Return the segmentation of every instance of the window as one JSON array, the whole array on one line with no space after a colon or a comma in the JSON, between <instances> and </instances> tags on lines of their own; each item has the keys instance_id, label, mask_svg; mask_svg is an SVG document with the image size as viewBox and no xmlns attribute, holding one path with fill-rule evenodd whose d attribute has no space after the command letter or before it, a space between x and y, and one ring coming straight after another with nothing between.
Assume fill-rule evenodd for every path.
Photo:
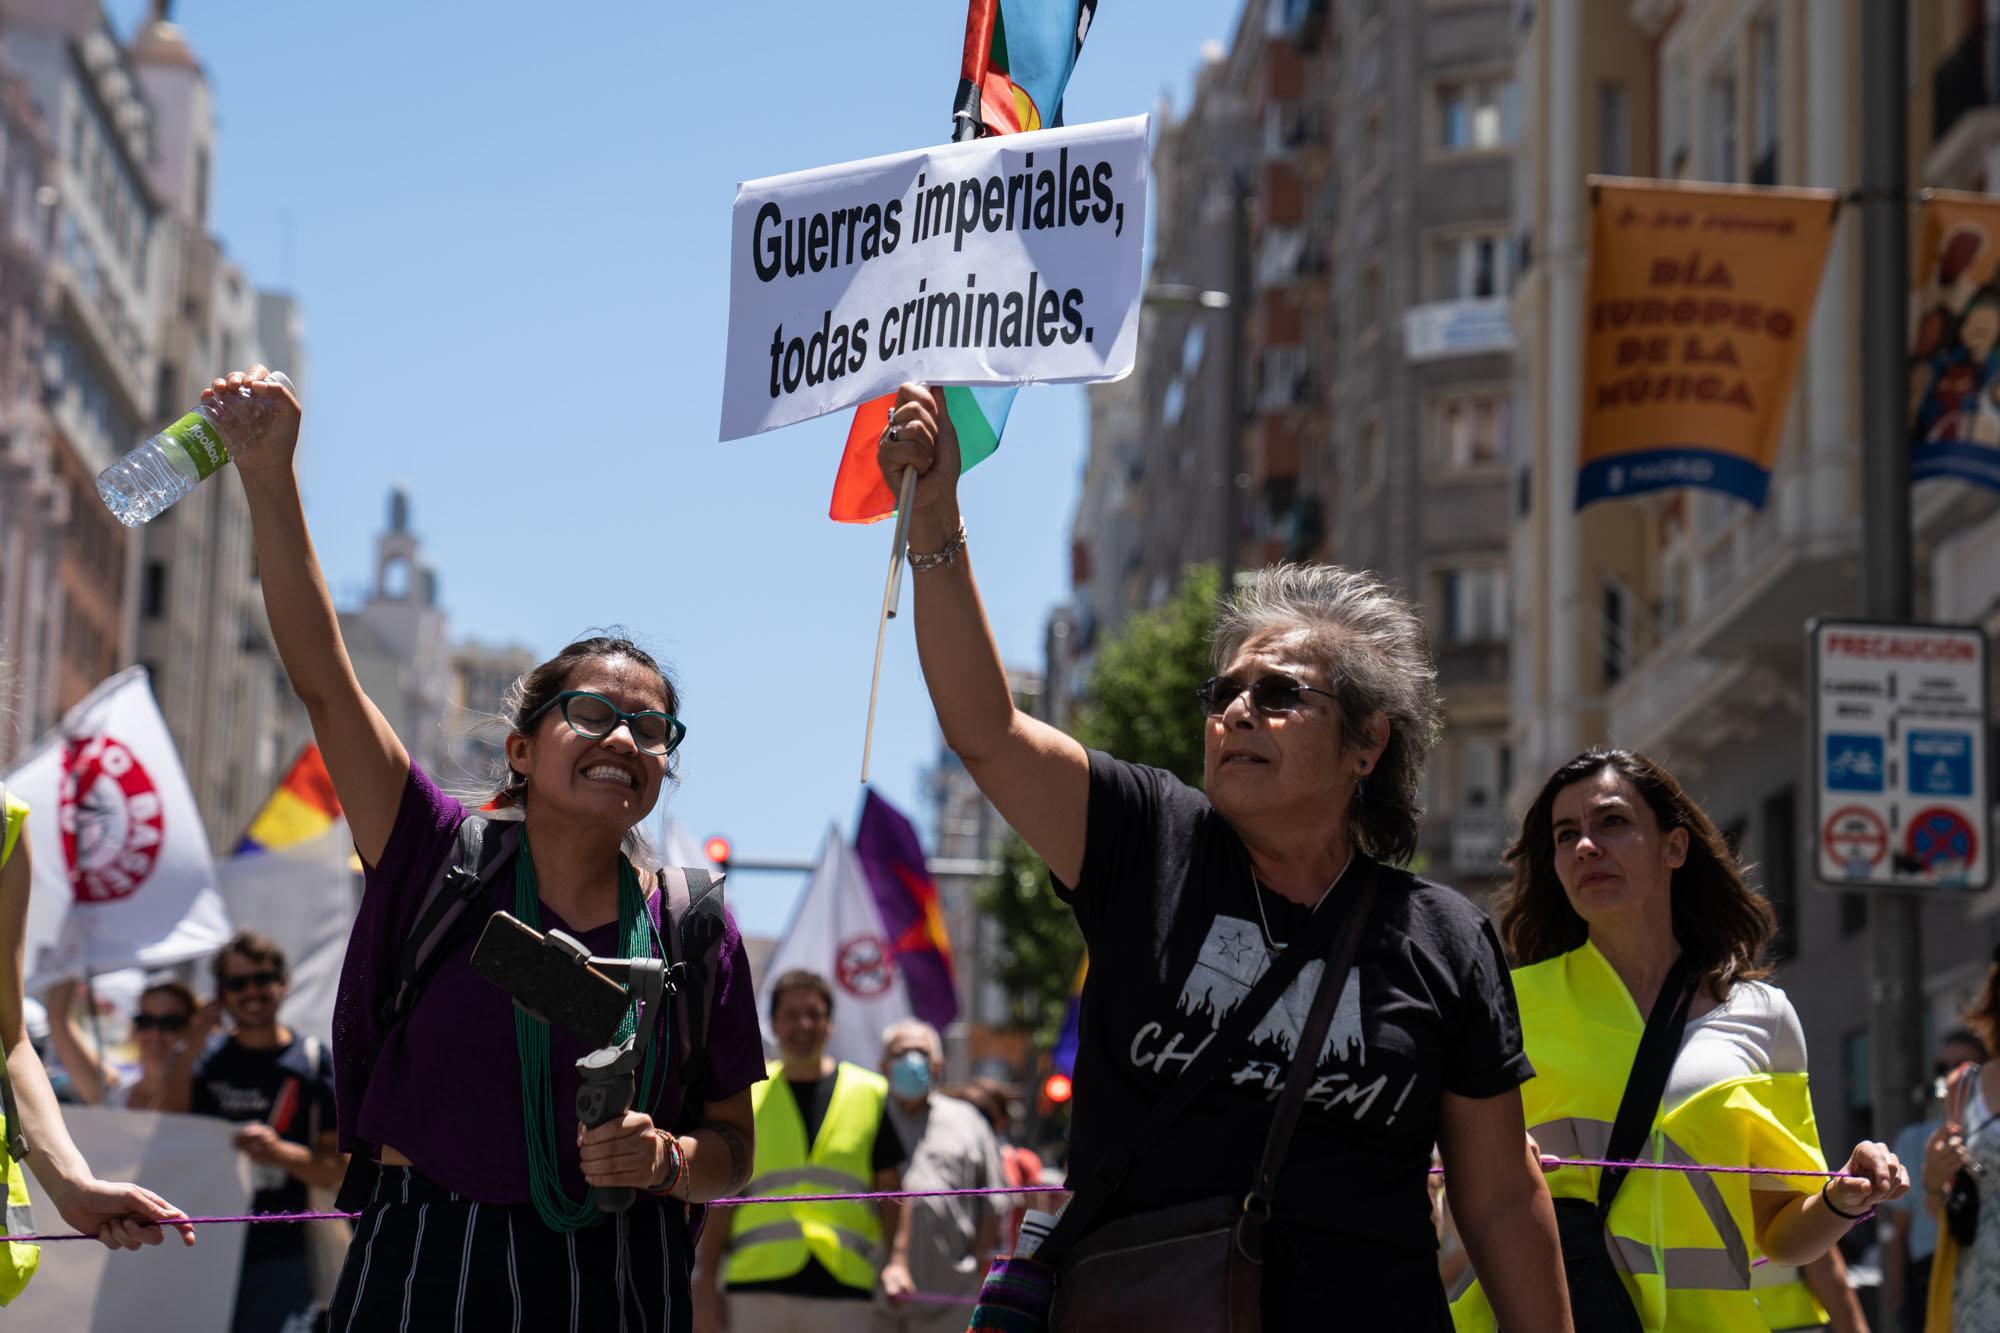
<instances>
[{"instance_id":1,"label":"window","mask_svg":"<svg viewBox=\"0 0 2000 1333\"><path fill-rule=\"evenodd\" d=\"M1455 151L1493 149L1515 142L1518 126L1518 99L1513 81L1504 79L1449 81L1439 85L1437 95L1439 146Z\"/></svg>"},{"instance_id":2,"label":"window","mask_svg":"<svg viewBox=\"0 0 2000 1333\"><path fill-rule=\"evenodd\" d=\"M166 595L166 565L160 560L151 560L146 564L142 598L142 613L148 620L157 619L164 613Z\"/></svg>"},{"instance_id":3,"label":"window","mask_svg":"<svg viewBox=\"0 0 2000 1333\"><path fill-rule=\"evenodd\" d=\"M1759 833L1764 895L1773 909L1778 924L1771 948L1773 961L1783 961L1797 954L1797 866L1796 789L1787 786L1763 802Z\"/></svg>"},{"instance_id":4,"label":"window","mask_svg":"<svg viewBox=\"0 0 2000 1333\"><path fill-rule=\"evenodd\" d=\"M1458 234L1433 240L1431 247L1431 300L1464 300L1503 297L1511 292L1514 275L1513 260L1508 234L1503 230Z\"/></svg>"},{"instance_id":5,"label":"window","mask_svg":"<svg viewBox=\"0 0 2000 1333\"><path fill-rule=\"evenodd\" d=\"M1779 64L1776 25L1769 17L1756 20L1751 29L1752 54L1753 140L1751 184L1774 185L1778 182L1779 159Z\"/></svg>"},{"instance_id":6,"label":"window","mask_svg":"<svg viewBox=\"0 0 2000 1333\"><path fill-rule=\"evenodd\" d=\"M1480 566L1446 570L1439 577L1440 638L1447 644L1467 644L1500 641L1508 636L1510 621L1509 592L1506 569L1496 566Z\"/></svg>"},{"instance_id":7,"label":"window","mask_svg":"<svg viewBox=\"0 0 2000 1333\"><path fill-rule=\"evenodd\" d=\"M1384 464L1380 420L1371 418L1362 427L1356 451L1355 472L1358 491L1365 493L1379 486L1383 481L1385 469Z\"/></svg>"},{"instance_id":8,"label":"window","mask_svg":"<svg viewBox=\"0 0 2000 1333\"><path fill-rule=\"evenodd\" d=\"M1662 138L1665 149L1666 175L1677 177L1681 175L1690 157L1689 139L1690 100L1688 71L1684 62L1676 60L1667 67L1662 94L1664 131Z\"/></svg>"},{"instance_id":9,"label":"window","mask_svg":"<svg viewBox=\"0 0 2000 1333\"><path fill-rule=\"evenodd\" d=\"M1504 746L1496 739L1475 738L1462 742L1459 748L1459 780L1458 803L1460 809L1498 809L1504 789Z\"/></svg>"},{"instance_id":10,"label":"window","mask_svg":"<svg viewBox=\"0 0 2000 1333\"><path fill-rule=\"evenodd\" d=\"M1610 689L1622 680L1631 661L1630 634L1631 595L1624 584L1615 578L1606 577L1603 587L1602 602L1601 653L1604 687Z\"/></svg>"},{"instance_id":11,"label":"window","mask_svg":"<svg viewBox=\"0 0 2000 1333\"><path fill-rule=\"evenodd\" d=\"M1734 181L1738 179L1738 150L1740 135L1736 81L1732 74L1717 74L1708 81L1704 107L1703 152L1700 170L1704 179L1715 181Z\"/></svg>"},{"instance_id":12,"label":"window","mask_svg":"<svg viewBox=\"0 0 2000 1333\"><path fill-rule=\"evenodd\" d=\"M1433 402L1429 422L1429 465L1433 470L1450 472L1505 464L1511 452L1512 402L1510 393L1500 392L1443 395Z\"/></svg>"},{"instance_id":13,"label":"window","mask_svg":"<svg viewBox=\"0 0 2000 1333\"><path fill-rule=\"evenodd\" d=\"M1623 176L1631 174L1629 96L1623 84L1606 83L1599 86L1598 109L1598 169L1602 174Z\"/></svg>"},{"instance_id":14,"label":"window","mask_svg":"<svg viewBox=\"0 0 2000 1333\"><path fill-rule=\"evenodd\" d=\"M1850 937L1861 933L1866 929L1868 917L1867 895L1856 892L1841 893L1839 898L1840 918L1840 930L1842 937Z\"/></svg>"},{"instance_id":15,"label":"window","mask_svg":"<svg viewBox=\"0 0 2000 1333\"><path fill-rule=\"evenodd\" d=\"M1170 427L1178 423L1185 409L1186 391L1182 380L1177 376L1169 384L1162 397L1160 412L1162 423Z\"/></svg>"},{"instance_id":16,"label":"window","mask_svg":"<svg viewBox=\"0 0 2000 1333\"><path fill-rule=\"evenodd\" d=\"M1383 300L1381 263L1371 260L1364 273L1362 287L1359 326L1363 332L1371 330L1378 324L1382 316Z\"/></svg>"}]
</instances>

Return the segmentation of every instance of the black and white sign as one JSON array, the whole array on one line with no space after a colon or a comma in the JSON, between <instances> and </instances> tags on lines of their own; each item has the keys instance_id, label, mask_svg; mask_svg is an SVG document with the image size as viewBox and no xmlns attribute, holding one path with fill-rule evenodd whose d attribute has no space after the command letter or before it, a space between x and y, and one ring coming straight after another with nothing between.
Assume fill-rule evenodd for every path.
<instances>
[{"instance_id":1,"label":"black and white sign","mask_svg":"<svg viewBox=\"0 0 2000 1333\"><path fill-rule=\"evenodd\" d=\"M1818 874L1828 885L1971 892L1986 888L1991 879L1988 757L1987 646L1978 627L1814 621L1810 626L1814 728L1810 737Z\"/></svg>"}]
</instances>

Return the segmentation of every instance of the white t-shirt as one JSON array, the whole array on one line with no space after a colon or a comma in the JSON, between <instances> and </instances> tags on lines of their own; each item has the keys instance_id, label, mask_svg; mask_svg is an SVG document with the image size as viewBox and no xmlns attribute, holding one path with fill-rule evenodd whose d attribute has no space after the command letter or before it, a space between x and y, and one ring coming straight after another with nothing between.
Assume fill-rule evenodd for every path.
<instances>
[{"instance_id":1,"label":"white t-shirt","mask_svg":"<svg viewBox=\"0 0 2000 1333\"><path fill-rule=\"evenodd\" d=\"M1715 1084L1752 1075L1805 1073L1806 1048L1802 1024L1784 991L1760 981L1736 983L1722 1003L1689 1021L1663 1095L1663 1106L1670 1112ZM1752 1176L1751 1187L1790 1191L1797 1188L1788 1178Z\"/></svg>"}]
</instances>

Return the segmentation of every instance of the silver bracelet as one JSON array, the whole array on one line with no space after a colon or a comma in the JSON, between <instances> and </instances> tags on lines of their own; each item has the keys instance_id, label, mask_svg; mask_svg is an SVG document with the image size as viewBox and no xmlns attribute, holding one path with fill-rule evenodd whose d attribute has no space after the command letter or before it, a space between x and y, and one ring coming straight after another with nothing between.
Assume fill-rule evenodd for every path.
<instances>
[{"instance_id":1,"label":"silver bracelet","mask_svg":"<svg viewBox=\"0 0 2000 1333\"><path fill-rule=\"evenodd\" d=\"M942 567L954 565L960 553L964 550L967 538L965 526L962 521L956 533L940 551L920 554L906 545L906 558L911 569L916 573L923 573Z\"/></svg>"}]
</instances>

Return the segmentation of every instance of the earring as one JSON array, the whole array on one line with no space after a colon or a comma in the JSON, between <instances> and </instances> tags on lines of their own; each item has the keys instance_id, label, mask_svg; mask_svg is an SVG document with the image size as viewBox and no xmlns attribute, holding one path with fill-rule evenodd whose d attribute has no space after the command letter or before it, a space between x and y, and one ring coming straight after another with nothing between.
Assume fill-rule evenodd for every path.
<instances>
[{"instance_id":1,"label":"earring","mask_svg":"<svg viewBox=\"0 0 2000 1333\"><path fill-rule=\"evenodd\" d=\"M1357 779L1354 799L1358 803L1365 799L1365 795L1367 784L1367 771L1365 767Z\"/></svg>"}]
</instances>

